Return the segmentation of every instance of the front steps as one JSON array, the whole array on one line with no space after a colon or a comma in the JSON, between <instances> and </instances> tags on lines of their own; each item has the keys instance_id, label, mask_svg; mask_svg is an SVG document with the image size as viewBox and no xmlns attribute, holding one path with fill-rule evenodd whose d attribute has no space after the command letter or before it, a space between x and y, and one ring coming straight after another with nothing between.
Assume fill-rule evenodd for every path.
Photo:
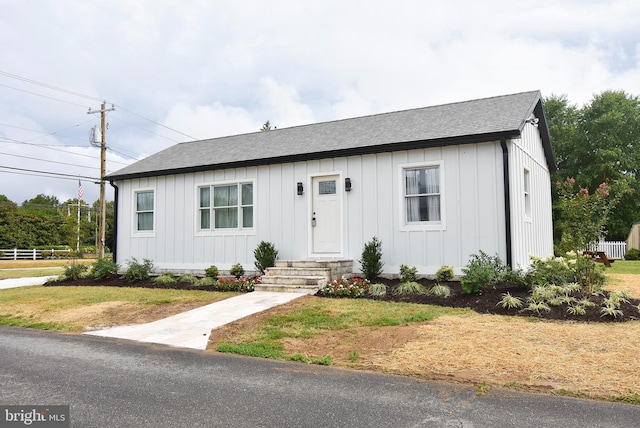
<instances>
[{"instance_id":1,"label":"front steps","mask_svg":"<svg viewBox=\"0 0 640 428\"><path fill-rule=\"evenodd\" d=\"M351 274L353 269L353 261L347 260L277 260L275 267L268 268L265 274L261 277L262 283L255 285L255 290L270 291L297 292L304 292L310 294L314 294L328 282L338 278L342 276Z\"/></svg>"}]
</instances>

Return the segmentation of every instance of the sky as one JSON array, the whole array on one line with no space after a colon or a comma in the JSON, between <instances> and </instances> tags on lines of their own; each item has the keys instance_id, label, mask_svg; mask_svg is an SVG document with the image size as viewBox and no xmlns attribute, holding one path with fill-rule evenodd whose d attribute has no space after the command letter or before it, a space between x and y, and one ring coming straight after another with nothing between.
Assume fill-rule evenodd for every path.
<instances>
[{"instance_id":1,"label":"sky","mask_svg":"<svg viewBox=\"0 0 640 428\"><path fill-rule=\"evenodd\" d=\"M640 93L640 3L636 0L541 0L534 2L506 0L465 1L455 0L270 0L187 0L182 2L159 0L0 0L0 194L19 205L39 194L56 197L61 203L77 198L79 180L84 190L83 200L91 204L99 198L100 150L89 142L91 129L100 125L99 105L106 101L106 116L107 174L180 142L258 131L266 121L280 128L540 89L543 96L563 95L580 107L605 90L623 90L637 97ZM107 200L113 200L113 189L107 184Z\"/></svg>"}]
</instances>

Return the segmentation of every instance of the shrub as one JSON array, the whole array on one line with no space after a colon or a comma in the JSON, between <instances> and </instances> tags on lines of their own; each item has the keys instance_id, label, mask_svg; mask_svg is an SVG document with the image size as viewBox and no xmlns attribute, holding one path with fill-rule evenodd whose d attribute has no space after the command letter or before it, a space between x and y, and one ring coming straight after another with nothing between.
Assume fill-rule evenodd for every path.
<instances>
[{"instance_id":1,"label":"shrub","mask_svg":"<svg viewBox=\"0 0 640 428\"><path fill-rule=\"evenodd\" d=\"M177 283L177 281L175 277L172 273L165 273L153 279L154 284L165 285L171 285Z\"/></svg>"},{"instance_id":2,"label":"shrub","mask_svg":"<svg viewBox=\"0 0 640 428\"><path fill-rule=\"evenodd\" d=\"M205 269L205 276L208 277L216 279L218 277L219 273L217 266L213 265L211 265L211 266Z\"/></svg>"},{"instance_id":3,"label":"shrub","mask_svg":"<svg viewBox=\"0 0 640 428\"><path fill-rule=\"evenodd\" d=\"M371 284L369 280L356 277L344 278L345 277L329 282L319 291L321 295L325 296L348 297L353 297L355 298L364 296L369 291Z\"/></svg>"},{"instance_id":4,"label":"shrub","mask_svg":"<svg viewBox=\"0 0 640 428\"><path fill-rule=\"evenodd\" d=\"M149 279L154 266L151 260L147 259L143 259L143 263L142 264L137 261L136 258L132 258L127 269L121 277L129 282L134 282Z\"/></svg>"},{"instance_id":5,"label":"shrub","mask_svg":"<svg viewBox=\"0 0 640 428\"><path fill-rule=\"evenodd\" d=\"M241 276L243 277L237 278L219 278L216 283L216 288L221 291L231 291L246 292L250 292L254 291L255 282L259 282L257 278L250 278Z\"/></svg>"},{"instance_id":6,"label":"shrub","mask_svg":"<svg viewBox=\"0 0 640 428\"><path fill-rule=\"evenodd\" d=\"M198 278L192 274L184 274L180 276L177 281L181 283L187 283L194 284L197 282Z\"/></svg>"},{"instance_id":7,"label":"shrub","mask_svg":"<svg viewBox=\"0 0 640 428\"><path fill-rule=\"evenodd\" d=\"M547 258L531 257L532 262L526 275L526 282L530 287L538 285L552 284L559 285L575 281L576 279L575 270L571 267L576 263L565 257L552 257Z\"/></svg>"},{"instance_id":8,"label":"shrub","mask_svg":"<svg viewBox=\"0 0 640 428\"><path fill-rule=\"evenodd\" d=\"M640 249L632 248L631 247L624 255L624 259L627 260L640 260Z\"/></svg>"},{"instance_id":9,"label":"shrub","mask_svg":"<svg viewBox=\"0 0 640 428\"><path fill-rule=\"evenodd\" d=\"M261 274L265 274L265 269L275 266L275 262L278 256L278 252L273 244L262 240L254 251L255 263L254 262L255 268L259 270Z\"/></svg>"},{"instance_id":10,"label":"shrub","mask_svg":"<svg viewBox=\"0 0 640 428\"><path fill-rule=\"evenodd\" d=\"M447 282L453 279L454 275L454 271L452 267L451 266L443 265L436 273L436 280L438 283Z\"/></svg>"},{"instance_id":11,"label":"shrub","mask_svg":"<svg viewBox=\"0 0 640 428\"><path fill-rule=\"evenodd\" d=\"M78 264L72 264L65 267L62 275L64 279L71 280L77 280L83 277L83 275L88 269L88 265Z\"/></svg>"},{"instance_id":12,"label":"shrub","mask_svg":"<svg viewBox=\"0 0 640 428\"><path fill-rule=\"evenodd\" d=\"M417 280L417 268L415 267L410 267L406 265L402 264L401 264L399 269L400 273L400 279L401 283L414 282L418 281Z\"/></svg>"},{"instance_id":13,"label":"shrub","mask_svg":"<svg viewBox=\"0 0 640 428\"><path fill-rule=\"evenodd\" d=\"M237 279L244 275L245 272L244 269L240 263L235 263L231 268L229 272L232 275Z\"/></svg>"},{"instance_id":14,"label":"shrub","mask_svg":"<svg viewBox=\"0 0 640 428\"><path fill-rule=\"evenodd\" d=\"M374 280L381 274L383 269L382 254L382 244L375 235L371 241L367 242L364 246L361 260L358 261L361 263L361 270L365 277L370 280Z\"/></svg>"},{"instance_id":15,"label":"shrub","mask_svg":"<svg viewBox=\"0 0 640 428\"><path fill-rule=\"evenodd\" d=\"M369 290L369 294L372 296L380 297L386 295L387 288L385 284L377 283L373 283L375 284L371 284Z\"/></svg>"},{"instance_id":16,"label":"shrub","mask_svg":"<svg viewBox=\"0 0 640 428\"><path fill-rule=\"evenodd\" d=\"M450 287L446 285L440 284L436 284L428 290L428 294L430 294L439 297L446 298L450 297L451 291Z\"/></svg>"},{"instance_id":17,"label":"shrub","mask_svg":"<svg viewBox=\"0 0 640 428\"><path fill-rule=\"evenodd\" d=\"M427 294L427 289L421 284L417 282L413 281L411 282L403 282L398 285L394 290L394 294L398 295L413 294Z\"/></svg>"},{"instance_id":18,"label":"shrub","mask_svg":"<svg viewBox=\"0 0 640 428\"><path fill-rule=\"evenodd\" d=\"M217 281L217 279L212 277L206 276L194 282L194 285L199 287L216 285Z\"/></svg>"},{"instance_id":19,"label":"shrub","mask_svg":"<svg viewBox=\"0 0 640 428\"><path fill-rule=\"evenodd\" d=\"M104 258L100 258L95 261L92 265L91 271L91 275L95 280L99 280L116 276L120 267L118 264L109 259Z\"/></svg>"},{"instance_id":20,"label":"shrub","mask_svg":"<svg viewBox=\"0 0 640 428\"><path fill-rule=\"evenodd\" d=\"M506 273L510 270L501 260L498 256L489 256L481 250L478 254L472 254L468 265L462 269L464 275L461 278L461 286L463 294L480 294L486 288L493 286L502 281Z\"/></svg>"}]
</instances>

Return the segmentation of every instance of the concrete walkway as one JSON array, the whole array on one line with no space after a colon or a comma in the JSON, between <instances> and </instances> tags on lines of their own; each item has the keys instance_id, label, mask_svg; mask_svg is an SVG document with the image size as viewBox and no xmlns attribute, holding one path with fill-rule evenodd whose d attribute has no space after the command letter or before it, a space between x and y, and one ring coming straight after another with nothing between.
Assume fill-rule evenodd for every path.
<instances>
[{"instance_id":1,"label":"concrete walkway","mask_svg":"<svg viewBox=\"0 0 640 428\"><path fill-rule=\"evenodd\" d=\"M236 320L288 302L309 294L303 293L258 291L254 291L217 302L160 320L144 324L117 327L83 333L89 335L116 338L168 345L178 347L205 350L207 345L211 330Z\"/></svg>"},{"instance_id":2,"label":"concrete walkway","mask_svg":"<svg viewBox=\"0 0 640 428\"><path fill-rule=\"evenodd\" d=\"M103 330L99 330L83 333L90 335L115 338L168 345L178 347L205 350L207 345L211 330L236 320L291 301L297 298L307 295L307 293L285 292L255 291L236 296L150 323L116 327ZM32 277L0 280L0 289L39 285L54 277Z\"/></svg>"},{"instance_id":3,"label":"concrete walkway","mask_svg":"<svg viewBox=\"0 0 640 428\"><path fill-rule=\"evenodd\" d=\"M20 287L28 286L41 285L51 279L55 278L55 276L45 276L43 277L32 277L20 278L8 279L0 280L0 289L6 289Z\"/></svg>"}]
</instances>

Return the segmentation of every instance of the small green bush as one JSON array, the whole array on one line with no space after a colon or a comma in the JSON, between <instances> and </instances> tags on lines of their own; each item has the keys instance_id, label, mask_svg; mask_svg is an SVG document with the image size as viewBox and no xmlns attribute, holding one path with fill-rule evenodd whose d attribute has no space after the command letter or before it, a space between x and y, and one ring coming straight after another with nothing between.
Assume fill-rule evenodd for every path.
<instances>
[{"instance_id":1,"label":"small green bush","mask_svg":"<svg viewBox=\"0 0 640 428\"><path fill-rule=\"evenodd\" d=\"M413 294L423 294L421 295L427 294L427 289L421 284L417 282L413 281L414 282L407 282L401 283L394 289L394 294L398 295Z\"/></svg>"},{"instance_id":2,"label":"small green bush","mask_svg":"<svg viewBox=\"0 0 640 428\"><path fill-rule=\"evenodd\" d=\"M366 278L372 281L376 279L383 271L382 252L382 242L378 240L378 238L374 236L371 241L367 242L364 246L361 260L358 261L361 263L361 270Z\"/></svg>"},{"instance_id":3,"label":"small green bush","mask_svg":"<svg viewBox=\"0 0 640 428\"><path fill-rule=\"evenodd\" d=\"M103 279L117 276L118 271L120 267L119 264L115 263L110 259L103 258L99 258L92 264L91 271L91 275L95 280L99 280Z\"/></svg>"},{"instance_id":4,"label":"small green bush","mask_svg":"<svg viewBox=\"0 0 640 428\"><path fill-rule=\"evenodd\" d=\"M177 281L181 283L187 283L194 284L197 282L198 278L192 274L184 274L180 276Z\"/></svg>"},{"instance_id":5,"label":"small green bush","mask_svg":"<svg viewBox=\"0 0 640 428\"><path fill-rule=\"evenodd\" d=\"M369 291L369 295L377 297L380 297L386 295L387 287L385 284L378 283L374 283L370 285Z\"/></svg>"},{"instance_id":6,"label":"small green bush","mask_svg":"<svg viewBox=\"0 0 640 428\"><path fill-rule=\"evenodd\" d=\"M231 268L229 272L232 275L237 279L244 275L245 272L244 269L240 263L235 263Z\"/></svg>"},{"instance_id":7,"label":"small green bush","mask_svg":"<svg viewBox=\"0 0 640 428\"><path fill-rule=\"evenodd\" d=\"M154 266L152 261L148 259L144 259L142 264L137 261L136 258L132 258L127 269L122 276L122 278L129 282L135 282L144 280L149 279Z\"/></svg>"},{"instance_id":8,"label":"small green bush","mask_svg":"<svg viewBox=\"0 0 640 428\"><path fill-rule=\"evenodd\" d=\"M275 262L278 256L278 252L275 247L271 242L261 241L254 251L255 262L254 265L259 271L262 275L265 273L265 269L275 266Z\"/></svg>"},{"instance_id":9,"label":"small green bush","mask_svg":"<svg viewBox=\"0 0 640 428\"><path fill-rule=\"evenodd\" d=\"M217 283L217 279L212 277L206 276L196 281L194 284L199 287L210 286L216 285Z\"/></svg>"},{"instance_id":10,"label":"small green bush","mask_svg":"<svg viewBox=\"0 0 640 428\"><path fill-rule=\"evenodd\" d=\"M640 249L632 248L631 247L624 255L624 259L627 260L640 260Z\"/></svg>"},{"instance_id":11,"label":"small green bush","mask_svg":"<svg viewBox=\"0 0 640 428\"><path fill-rule=\"evenodd\" d=\"M154 284L165 285L170 285L178 283L175 277L172 273L165 273L159 276L158 276L153 280Z\"/></svg>"},{"instance_id":12,"label":"small green bush","mask_svg":"<svg viewBox=\"0 0 640 428\"><path fill-rule=\"evenodd\" d=\"M88 265L78 264L72 264L65 267L62 275L64 279L71 280L77 280L83 277L85 273L88 269Z\"/></svg>"},{"instance_id":13,"label":"small green bush","mask_svg":"<svg viewBox=\"0 0 640 428\"><path fill-rule=\"evenodd\" d=\"M472 254L468 265L462 269L464 275L461 278L461 286L463 294L480 294L484 289L495 285L503 280L505 274L510 270L501 260L497 255L493 256L489 256L481 250L478 254Z\"/></svg>"},{"instance_id":14,"label":"small green bush","mask_svg":"<svg viewBox=\"0 0 640 428\"><path fill-rule=\"evenodd\" d=\"M219 274L219 270L216 265L211 265L211 266L205 269L205 276L208 277L212 278L217 279Z\"/></svg>"},{"instance_id":15,"label":"small green bush","mask_svg":"<svg viewBox=\"0 0 640 428\"><path fill-rule=\"evenodd\" d=\"M400 281L401 283L412 282L416 282L417 280L417 268L415 267L410 267L404 264L401 264L399 269L400 275Z\"/></svg>"},{"instance_id":16,"label":"small green bush","mask_svg":"<svg viewBox=\"0 0 640 428\"><path fill-rule=\"evenodd\" d=\"M439 283L447 282L452 280L454 276L454 272L453 267L445 265L443 265L436 273L436 281Z\"/></svg>"},{"instance_id":17,"label":"small green bush","mask_svg":"<svg viewBox=\"0 0 640 428\"><path fill-rule=\"evenodd\" d=\"M428 294L438 297L446 298L450 297L451 293L451 290L449 286L441 284L436 284L428 290Z\"/></svg>"}]
</instances>

